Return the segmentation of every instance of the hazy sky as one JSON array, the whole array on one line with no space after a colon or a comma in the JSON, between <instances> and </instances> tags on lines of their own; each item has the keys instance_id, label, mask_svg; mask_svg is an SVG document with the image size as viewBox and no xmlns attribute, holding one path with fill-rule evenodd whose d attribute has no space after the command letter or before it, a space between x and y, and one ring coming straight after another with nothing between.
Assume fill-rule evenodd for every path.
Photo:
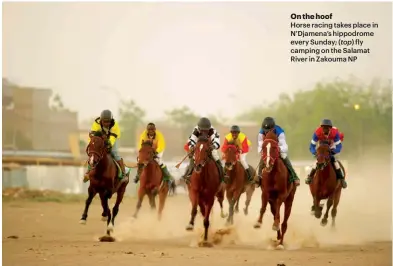
<instances>
[{"instance_id":1,"label":"hazy sky","mask_svg":"<svg viewBox=\"0 0 393 266\"><path fill-rule=\"evenodd\" d=\"M3 3L3 75L18 84L50 88L61 94L66 105L72 109L80 111L80 119L97 115L104 107L116 111L119 97L135 99L138 104L148 112L148 118L161 118L165 110L186 105L202 115L220 113L227 117L246 110L251 106L273 100L282 92L293 92L299 89L308 89L315 81L353 74L366 80L375 77L391 78L392 16L391 3L321 3L175 3L71 3ZM378 22L380 27L376 31L376 36L365 38L364 46L372 50L371 55L362 56L357 63L337 64L289 64L290 13L302 14L306 12L332 13L335 22Z\"/></svg>"}]
</instances>

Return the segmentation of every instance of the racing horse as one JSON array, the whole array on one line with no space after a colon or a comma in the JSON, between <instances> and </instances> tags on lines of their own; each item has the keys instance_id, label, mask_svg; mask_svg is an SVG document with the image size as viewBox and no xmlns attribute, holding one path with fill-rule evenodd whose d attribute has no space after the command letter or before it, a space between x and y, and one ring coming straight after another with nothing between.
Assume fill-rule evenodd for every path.
<instances>
[{"instance_id":1,"label":"racing horse","mask_svg":"<svg viewBox=\"0 0 393 266\"><path fill-rule=\"evenodd\" d=\"M239 161L239 152L237 146L232 143L229 143L227 148L224 153L225 161L226 159L225 168L228 175L228 179L226 183L226 195L229 205L229 215L227 219L227 225L233 224L234 208L236 203L238 207L239 200L242 193L246 192L246 198L245 207L243 210L245 215L249 214L248 213L248 209L253 193L255 189L255 183L249 184L247 177L246 171ZM250 166L249 166L252 170L252 175L254 175L255 170Z\"/></svg>"},{"instance_id":2,"label":"racing horse","mask_svg":"<svg viewBox=\"0 0 393 266\"><path fill-rule=\"evenodd\" d=\"M80 222L82 224L86 224L89 207L93 199L98 192L101 200L101 204L103 209L102 218L107 221L107 236L110 236L111 232L113 232L114 224L115 219L119 211L119 207L122 200L129 181L127 180L123 182L117 177L121 172L120 167L115 162L111 155L110 150L107 145L107 140L106 135L101 132L96 132L92 135L90 135L90 141L86 149L86 152L88 156L88 163L91 167L90 176L90 183L88 189L88 198L86 199L85 206ZM111 214L109 206L109 200L115 192L117 194L116 201Z\"/></svg>"},{"instance_id":3,"label":"racing horse","mask_svg":"<svg viewBox=\"0 0 393 266\"><path fill-rule=\"evenodd\" d=\"M147 140L142 142L141 148L138 155L138 164L142 166L142 172L140 178L140 186L138 192L138 199L135 212L133 216L136 219L142 204L145 195L148 196L150 205L152 209L156 209L155 198L158 194L159 198L158 217L160 221L162 214L168 194L169 187L167 182L163 182L163 175L161 169L159 165L155 160L155 148L152 141Z\"/></svg>"},{"instance_id":4,"label":"racing horse","mask_svg":"<svg viewBox=\"0 0 393 266\"><path fill-rule=\"evenodd\" d=\"M332 218L332 227L335 227L335 220L337 213L337 207L340 201L342 187L340 182L341 181L337 179L333 164L331 160L331 152L329 142L325 141L320 141L316 152L317 162L317 166L315 174L313 179L309 186L311 194L313 198L313 204L311 209L317 219L321 218L323 206L320 206L320 201L326 199L327 199L327 204L326 211L322 220L321 221L321 225L324 226L328 223L328 213L331 207L334 206L331 212ZM342 164L340 163L341 168L343 168ZM345 176L345 169L344 171L343 171Z\"/></svg>"},{"instance_id":5,"label":"racing horse","mask_svg":"<svg viewBox=\"0 0 393 266\"><path fill-rule=\"evenodd\" d=\"M280 151L277 136L271 131L269 131L264 139L262 146L262 159L265 166L262 173L262 183L261 187L262 193L262 204L258 220L254 226L254 228L260 228L262 223L262 219L267 207L268 202L274 219L272 229L277 232L278 249L283 249L284 236L287 230L287 225L291 212L293 202L296 191L296 186L294 186L292 182L289 182L289 173L284 163L280 157ZM280 209L283 202L285 207L283 223L282 222L280 231Z\"/></svg>"},{"instance_id":6,"label":"racing horse","mask_svg":"<svg viewBox=\"0 0 393 266\"><path fill-rule=\"evenodd\" d=\"M201 244L203 246L212 246L208 240L208 231L210 224L210 214L214 204L215 198L217 193L224 190L219 188L221 182L218 168L212 156L212 143L208 136L201 135L198 140L195 146L194 153L195 162L194 166L194 170L191 176L191 181L189 187L189 195L192 206L191 214L191 218L185 230L191 231L194 229L194 225L198 204L200 209L201 213L204 218L203 222L204 226L204 231L203 240Z\"/></svg>"}]
</instances>

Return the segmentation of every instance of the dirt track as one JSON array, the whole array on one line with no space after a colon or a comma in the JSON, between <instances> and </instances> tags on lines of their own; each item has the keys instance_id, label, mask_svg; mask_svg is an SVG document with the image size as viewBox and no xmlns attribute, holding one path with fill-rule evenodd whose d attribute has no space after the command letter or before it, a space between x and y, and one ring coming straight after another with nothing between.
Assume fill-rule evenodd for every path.
<instances>
[{"instance_id":1,"label":"dirt track","mask_svg":"<svg viewBox=\"0 0 393 266\"><path fill-rule=\"evenodd\" d=\"M269 250L270 240L275 234L271 231L272 219L270 212L265 216L262 228L258 231L252 228L260 206L260 192L254 195L249 217L240 212L235 218L236 225L233 233L225 238L221 244L212 248L202 248L196 247L202 225L200 217L197 218L197 232L191 233L184 231L189 217L189 203L186 197L181 195L168 200L164 218L160 225L157 221L155 213L151 213L145 201L142 207L143 210L138 220L131 220L131 214L135 208L135 199L126 199L121 206L115 230L118 242L112 243L100 243L96 239L105 233L105 225L100 220L101 209L98 198L93 202L86 225L78 224L84 203L38 203L17 201L3 204L3 265L110 265L129 265L134 262L143 265L207 265L237 265L241 263L248 265L276 265L282 260L287 266L298 265L358 265L392 265L391 222L391 180L379 179L379 183L364 179L352 179L348 189L344 191L338 212L337 231L332 231L329 225L321 228L319 221L309 214L310 200L307 187L303 184L297 193L286 237L286 251ZM224 221L218 216L218 207L216 204L212 224L214 229L223 228ZM378 196L368 202L364 195L366 191ZM8 239L12 235L17 235L19 239Z\"/></svg>"}]
</instances>

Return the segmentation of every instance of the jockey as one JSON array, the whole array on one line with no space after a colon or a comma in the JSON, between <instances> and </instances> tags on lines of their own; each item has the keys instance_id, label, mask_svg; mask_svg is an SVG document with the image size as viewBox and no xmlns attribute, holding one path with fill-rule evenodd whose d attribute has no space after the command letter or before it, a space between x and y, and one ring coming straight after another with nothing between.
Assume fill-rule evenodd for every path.
<instances>
[{"instance_id":1,"label":"jockey","mask_svg":"<svg viewBox=\"0 0 393 266\"><path fill-rule=\"evenodd\" d=\"M172 178L168 170L166 165L163 163L162 158L166 145L165 140L163 135L160 131L156 130L156 127L154 123L149 123L147 126L146 130L144 130L140 136L139 145L139 149L141 149L142 143L147 140L152 140L153 142L153 147L157 147L155 151L156 152L155 156L155 160L159 165L161 168L163 175L163 180L166 181L170 181ZM143 165L138 164L138 168L137 173L134 179L135 184L136 183L138 182L143 169Z\"/></svg>"},{"instance_id":2,"label":"jockey","mask_svg":"<svg viewBox=\"0 0 393 266\"><path fill-rule=\"evenodd\" d=\"M193 152L199 136L203 133L206 132L212 142L213 146L212 155L216 163L219 170L219 174L220 176L221 182L225 182L224 181L223 167L218 154L218 150L220 147L220 137L218 132L213 128L209 119L204 117L202 117L199 121L196 127L194 127L193 131L189 138L188 143L188 148L191 153ZM194 166L194 157L190 157L190 162L182 178L187 182L189 182L190 177L192 173Z\"/></svg>"},{"instance_id":3,"label":"jockey","mask_svg":"<svg viewBox=\"0 0 393 266\"><path fill-rule=\"evenodd\" d=\"M275 120L271 117L266 117L263 121L258 137L258 153L261 154L262 152L262 146L264 137L270 130L274 132L278 138L278 143L280 150L280 156L283 161L285 165L288 169L290 174L290 179L296 186L300 186L300 181L288 157L288 146L286 142L286 139L284 131L281 127L275 124ZM259 165L258 172L259 184L261 184L262 178L262 171L264 167L264 163L262 157L261 157Z\"/></svg>"},{"instance_id":4,"label":"jockey","mask_svg":"<svg viewBox=\"0 0 393 266\"><path fill-rule=\"evenodd\" d=\"M341 139L343 139L343 134L341 134L336 127L333 127L332 121L328 119L323 119L320 125L313 134L311 142L309 148L310 151L315 157L316 153L316 145L318 141L326 140L331 143L330 149L331 147L331 159L333 163L337 177L337 178L341 180L342 187L345 189L347 186L346 180L345 180L341 170L339 164L336 160L335 155L340 153L342 148L342 144ZM314 165L310 173L306 179L306 184L310 184L314 175L316 171L316 165Z\"/></svg>"},{"instance_id":5,"label":"jockey","mask_svg":"<svg viewBox=\"0 0 393 266\"><path fill-rule=\"evenodd\" d=\"M102 110L100 117L96 118L93 123L89 133L89 137L93 135L96 132L100 131L104 133L109 141L108 145L109 144L111 148L111 155L116 161L119 165L122 171L120 178L123 182L128 181L128 177L126 174L125 166L123 160L118 153L118 144L116 140L120 138L121 132L120 134L120 129L116 120L114 119L112 114L110 110ZM84 176L83 182L87 182L89 179L90 166L88 164L88 169Z\"/></svg>"},{"instance_id":6,"label":"jockey","mask_svg":"<svg viewBox=\"0 0 393 266\"><path fill-rule=\"evenodd\" d=\"M245 134L241 132L240 127L236 125L233 125L230 130L230 133L225 136L224 144L223 145L221 149L223 153L227 150L228 146L230 143L234 143L238 149L238 150L240 154L240 161L247 173L248 180L250 183L253 179L251 170L246 160L246 156L249 151L250 145L251 147L251 142L250 142ZM225 168L223 172L226 172Z\"/></svg>"}]
</instances>

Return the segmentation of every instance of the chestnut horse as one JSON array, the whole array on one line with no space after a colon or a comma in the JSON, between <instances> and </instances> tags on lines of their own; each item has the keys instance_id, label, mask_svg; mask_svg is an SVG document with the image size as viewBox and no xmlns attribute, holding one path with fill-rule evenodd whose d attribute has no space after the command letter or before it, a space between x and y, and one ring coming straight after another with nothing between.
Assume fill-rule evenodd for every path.
<instances>
[{"instance_id":1,"label":"chestnut horse","mask_svg":"<svg viewBox=\"0 0 393 266\"><path fill-rule=\"evenodd\" d=\"M328 213L331 207L334 206L331 212L332 218L332 227L335 227L335 218L337 214L337 207L340 201L341 191L342 187L340 182L341 181L337 179L333 164L331 161L331 152L330 147L328 142L324 141L320 141L317 150L317 168L313 179L309 186L313 199L312 211L314 212L315 217L319 219L322 215L322 206L320 206L320 201L327 198L327 206L326 211L322 220L321 221L321 225L324 226L328 223Z\"/></svg>"},{"instance_id":2,"label":"chestnut horse","mask_svg":"<svg viewBox=\"0 0 393 266\"><path fill-rule=\"evenodd\" d=\"M167 183L163 181L163 175L161 169L159 165L155 160L155 148L152 141L148 140L143 142L138 156L138 164L144 166L140 178L140 184L138 192L138 199L135 212L133 216L136 219L142 205L143 199L146 194L148 196L150 205L152 209L156 209L155 198L159 194L159 198L158 219L160 220L162 216L162 212L164 208L169 189Z\"/></svg>"},{"instance_id":3,"label":"chestnut horse","mask_svg":"<svg viewBox=\"0 0 393 266\"><path fill-rule=\"evenodd\" d=\"M233 224L234 209L235 203L238 204L240 197L242 193L246 192L246 200L245 204L244 213L246 216L248 213L248 209L255 187L254 182L253 184L249 184L246 171L239 161L239 152L237 146L233 144L229 144L225 152L224 151L224 156L226 161L225 166L227 173L229 177L226 183L226 195L229 205L229 215L227 219L227 225ZM249 166L252 170L253 176L255 171L251 166Z\"/></svg>"},{"instance_id":4,"label":"chestnut horse","mask_svg":"<svg viewBox=\"0 0 393 266\"><path fill-rule=\"evenodd\" d=\"M254 228L260 228L262 223L262 219L267 207L268 202L270 205L274 220L272 229L277 232L277 239L279 242L278 248L283 248L284 236L287 230L287 223L291 213L292 205L296 191L296 187L289 180L289 172L286 167L280 156L280 151L276 134L271 130L265 137L262 146L262 159L265 166L262 175L262 184L261 188L262 192L262 206L260 210L260 214L257 222L254 226ZM285 206L284 219L281 225L281 231L280 228L280 209L283 202Z\"/></svg>"},{"instance_id":5,"label":"chestnut horse","mask_svg":"<svg viewBox=\"0 0 393 266\"><path fill-rule=\"evenodd\" d=\"M186 228L186 230L190 231L194 229L194 223L197 212L198 204L201 212L204 218L203 225L204 223L204 229L203 246L211 246L208 241L208 231L210 224L209 217L215 201L215 197L220 188L220 180L219 171L211 153L212 149L212 144L210 140L207 136L203 135L198 138L195 148L194 158L195 158L194 170L191 176L191 180L189 188L189 194L192 206L191 214L191 218Z\"/></svg>"},{"instance_id":6,"label":"chestnut horse","mask_svg":"<svg viewBox=\"0 0 393 266\"><path fill-rule=\"evenodd\" d=\"M110 233L113 232L114 222L119 210L119 206L123 199L128 181L120 183L118 176L120 170L115 163L106 145L106 136L100 132L96 132L95 134L90 136L90 141L86 149L88 157L88 163L91 167L90 176L90 183L88 189L88 198L86 199L85 206L80 223L85 224L87 219L89 207L94 197L98 193L100 197L103 210L102 216L107 222L107 235L110 236ZM116 201L112 211L114 213L112 217L109 206L109 200L115 192L117 195Z\"/></svg>"}]
</instances>

